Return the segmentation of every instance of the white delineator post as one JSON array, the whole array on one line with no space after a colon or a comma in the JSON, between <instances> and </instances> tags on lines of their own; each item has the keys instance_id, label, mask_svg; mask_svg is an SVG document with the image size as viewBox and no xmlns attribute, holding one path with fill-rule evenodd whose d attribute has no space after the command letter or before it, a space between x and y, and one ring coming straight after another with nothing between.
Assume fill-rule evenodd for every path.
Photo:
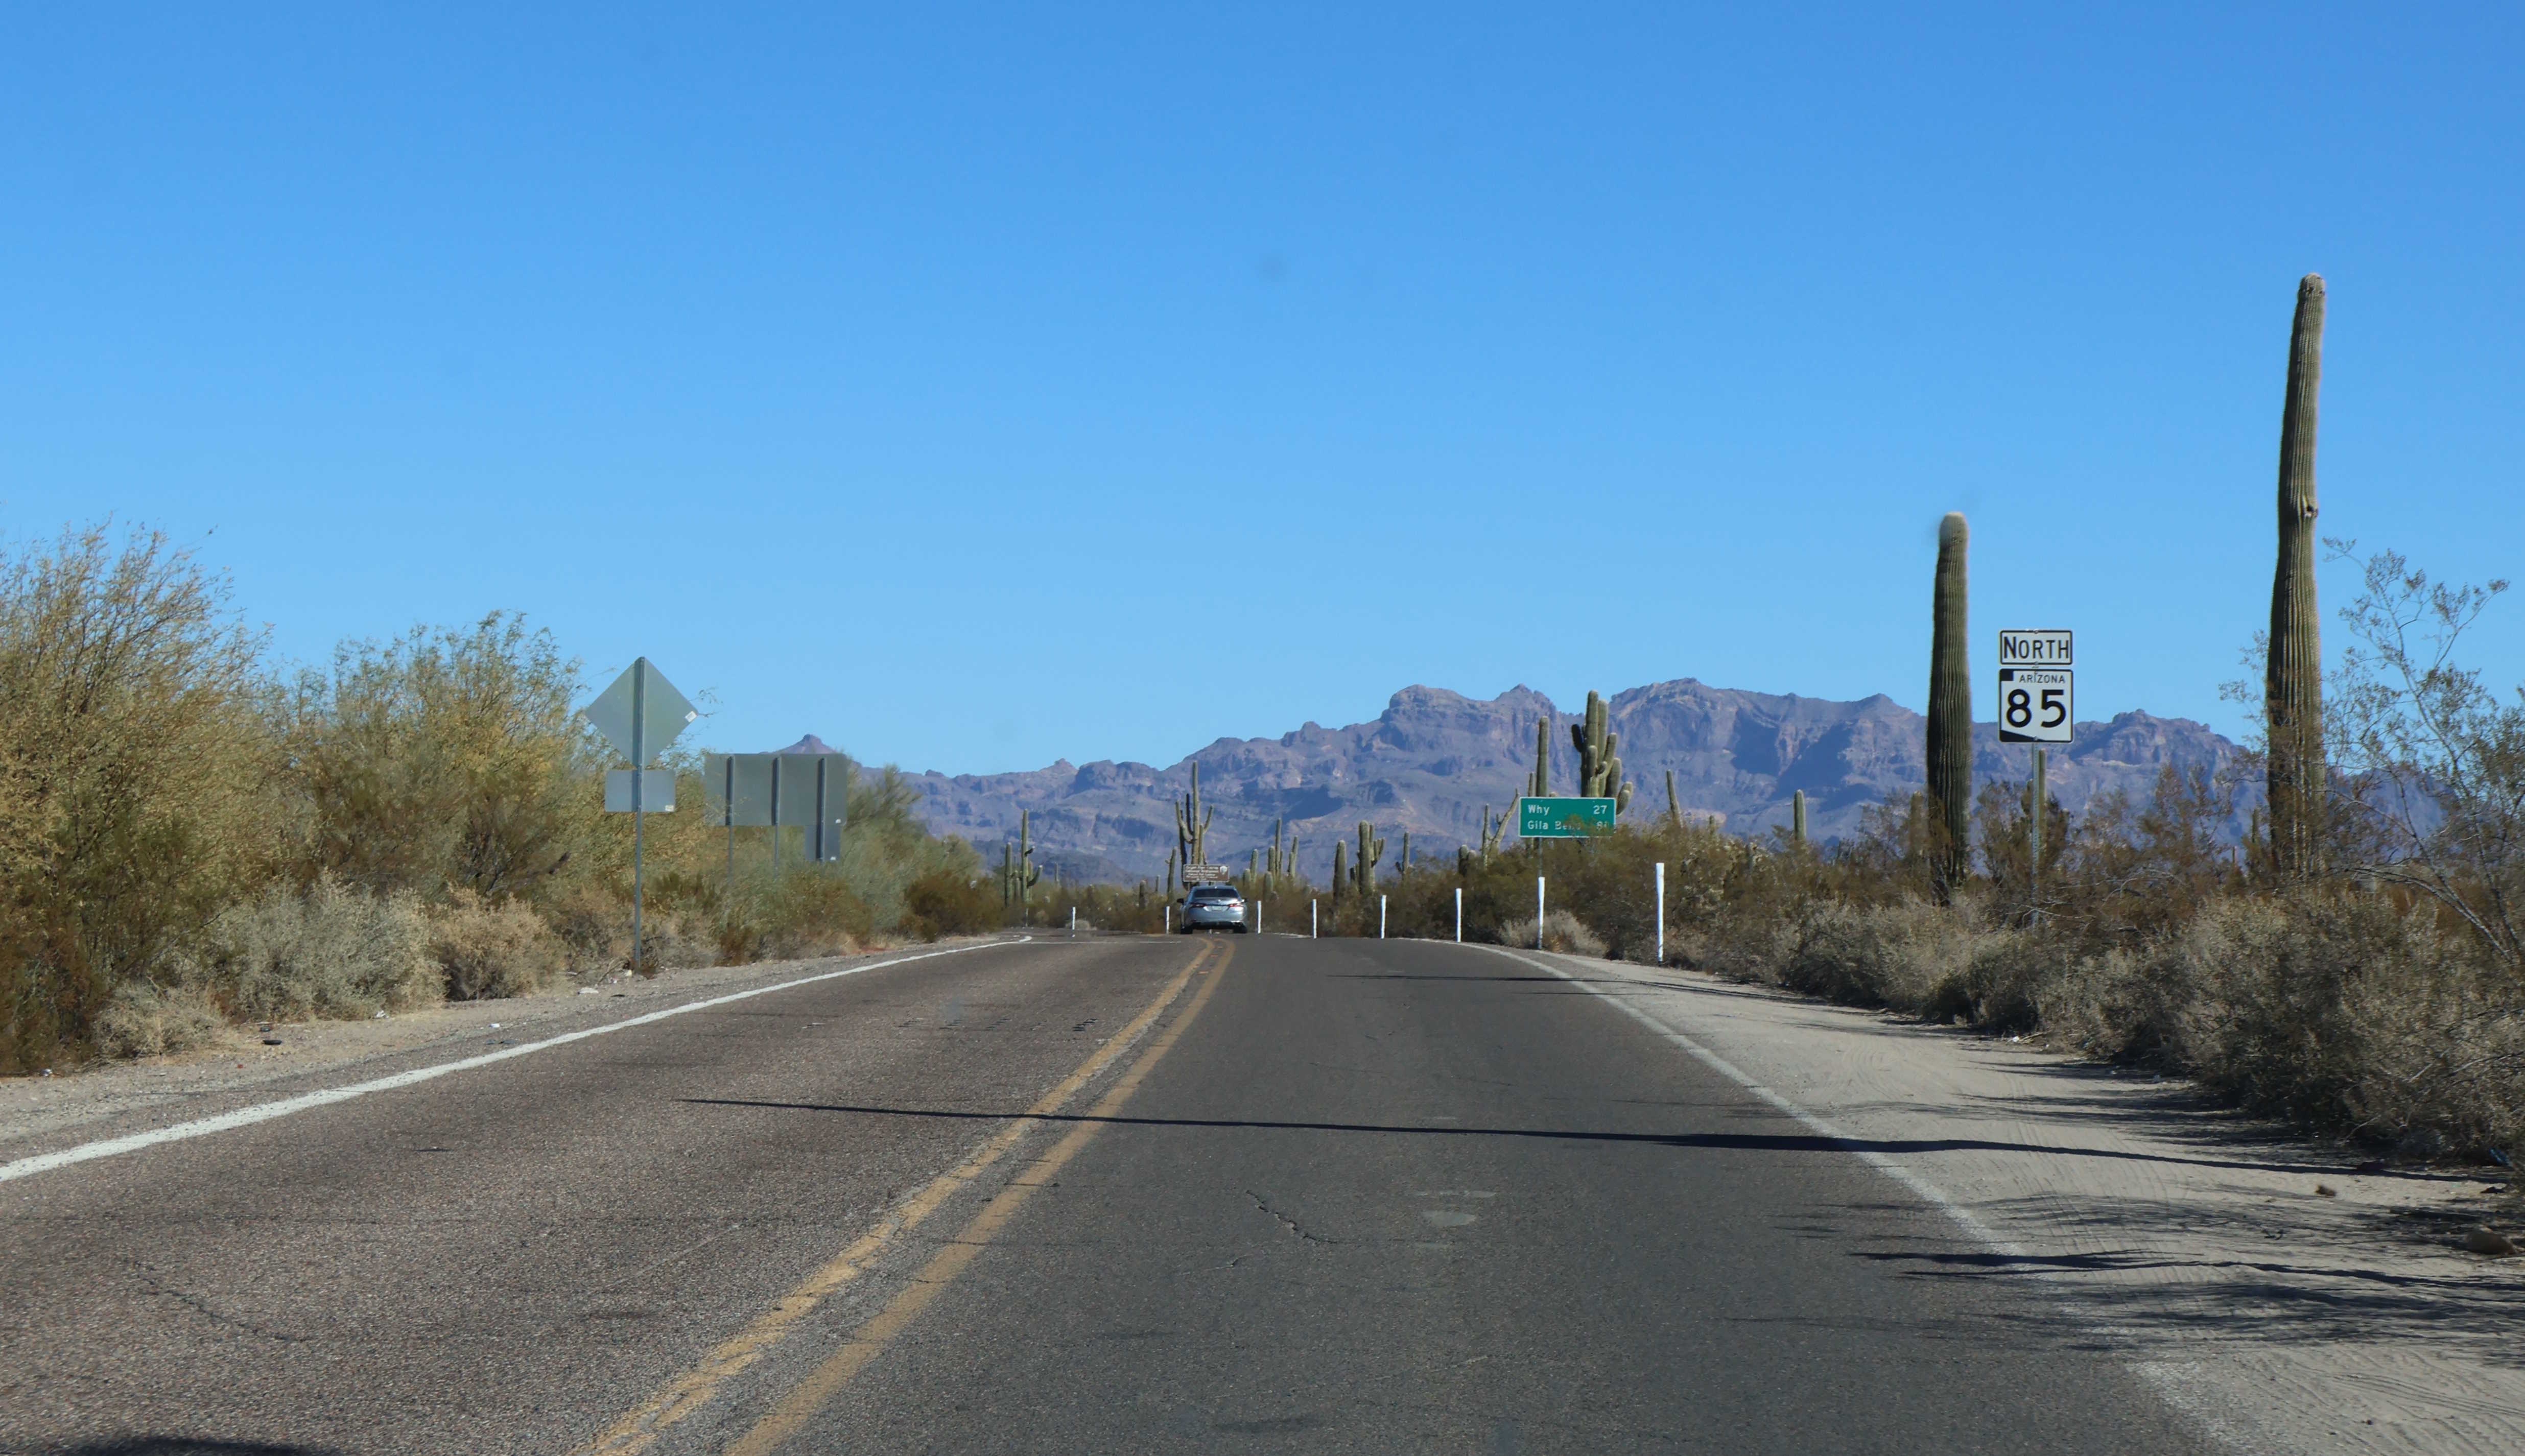
<instances>
[{"instance_id":1,"label":"white delineator post","mask_svg":"<svg viewBox=\"0 0 2525 1456\"><path fill-rule=\"evenodd\" d=\"M1311 898L1310 904L1310 939L1317 938L1319 934L1319 920L1316 900Z\"/></svg>"},{"instance_id":2,"label":"white delineator post","mask_svg":"<svg viewBox=\"0 0 2525 1456\"><path fill-rule=\"evenodd\" d=\"M1656 963L1662 967L1663 959L1662 952L1664 922L1665 889L1665 863L1658 862L1655 867L1657 927L1655 939L1656 946Z\"/></svg>"},{"instance_id":3,"label":"white delineator post","mask_svg":"<svg viewBox=\"0 0 2525 1456\"><path fill-rule=\"evenodd\" d=\"M1387 896L1380 893L1379 939L1386 939L1387 909Z\"/></svg>"},{"instance_id":4,"label":"white delineator post","mask_svg":"<svg viewBox=\"0 0 2525 1456\"><path fill-rule=\"evenodd\" d=\"M1074 905L1069 908L1069 920L1068 929L1070 934L1074 935L1076 928L1076 909Z\"/></svg>"},{"instance_id":5,"label":"white delineator post","mask_svg":"<svg viewBox=\"0 0 2525 1456\"><path fill-rule=\"evenodd\" d=\"M1461 943L1462 919L1462 891L1461 886L1456 888L1454 893L1455 906L1455 941Z\"/></svg>"},{"instance_id":6,"label":"white delineator post","mask_svg":"<svg viewBox=\"0 0 2525 1456\"><path fill-rule=\"evenodd\" d=\"M1540 951L1544 946L1544 927L1546 885L1545 876L1537 875L1537 904L1536 948Z\"/></svg>"},{"instance_id":7,"label":"white delineator post","mask_svg":"<svg viewBox=\"0 0 2525 1456\"><path fill-rule=\"evenodd\" d=\"M1169 902L1163 908L1164 933L1171 934L1171 903Z\"/></svg>"}]
</instances>

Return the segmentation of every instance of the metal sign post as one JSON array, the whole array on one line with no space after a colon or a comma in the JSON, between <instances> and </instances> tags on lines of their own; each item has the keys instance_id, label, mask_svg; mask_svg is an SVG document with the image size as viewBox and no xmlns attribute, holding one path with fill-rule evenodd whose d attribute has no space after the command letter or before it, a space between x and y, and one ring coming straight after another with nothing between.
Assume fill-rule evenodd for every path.
<instances>
[{"instance_id":1,"label":"metal sign post","mask_svg":"<svg viewBox=\"0 0 2525 1456\"><path fill-rule=\"evenodd\" d=\"M644 656L638 658L578 716L632 761L629 770L608 770L606 786L606 809L632 813L634 821L634 881L632 969L636 972L643 963L643 821L646 811L673 811L673 773L669 770L649 770L648 758L665 750L699 714L690 704Z\"/></svg>"},{"instance_id":2,"label":"metal sign post","mask_svg":"<svg viewBox=\"0 0 2525 1456\"><path fill-rule=\"evenodd\" d=\"M1537 875L1537 905L1536 947L1539 951L1544 948L1544 929L1546 893L1546 881L1544 876Z\"/></svg>"}]
</instances>

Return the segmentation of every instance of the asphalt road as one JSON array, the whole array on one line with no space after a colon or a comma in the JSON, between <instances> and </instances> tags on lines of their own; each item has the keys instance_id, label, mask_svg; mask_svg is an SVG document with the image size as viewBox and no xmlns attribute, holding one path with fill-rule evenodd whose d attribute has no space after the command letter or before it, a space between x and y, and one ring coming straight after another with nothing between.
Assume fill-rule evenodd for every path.
<instances>
[{"instance_id":1,"label":"asphalt road","mask_svg":"<svg viewBox=\"0 0 2525 1456\"><path fill-rule=\"evenodd\" d=\"M1991 1269L1935 1211L1564 980L1471 946L1272 938L1038 940L802 986L280 1118L0 1183L0 1451L451 1452L1240 1451L2186 1452L2210 1449L2095 1335Z\"/></svg>"}]
</instances>

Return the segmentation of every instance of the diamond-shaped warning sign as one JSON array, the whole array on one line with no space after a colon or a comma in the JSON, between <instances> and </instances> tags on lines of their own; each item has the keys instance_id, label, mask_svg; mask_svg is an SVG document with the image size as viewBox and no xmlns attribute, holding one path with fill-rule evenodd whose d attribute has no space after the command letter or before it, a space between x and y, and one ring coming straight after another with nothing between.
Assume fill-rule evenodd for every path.
<instances>
[{"instance_id":1,"label":"diamond-shaped warning sign","mask_svg":"<svg viewBox=\"0 0 2525 1456\"><path fill-rule=\"evenodd\" d=\"M698 714L689 702L644 657L639 657L578 716L597 730L615 749L638 768L668 746Z\"/></svg>"}]
</instances>

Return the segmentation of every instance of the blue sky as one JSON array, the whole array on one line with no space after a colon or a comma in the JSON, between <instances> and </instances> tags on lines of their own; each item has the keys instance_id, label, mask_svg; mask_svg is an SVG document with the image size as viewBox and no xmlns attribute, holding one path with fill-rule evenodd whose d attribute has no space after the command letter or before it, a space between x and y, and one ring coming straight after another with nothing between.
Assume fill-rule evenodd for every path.
<instances>
[{"instance_id":1,"label":"blue sky","mask_svg":"<svg viewBox=\"0 0 2525 1456\"><path fill-rule=\"evenodd\" d=\"M2520 571L2525 314L2516 7L1846 8L1448 6L676 9L15 7L0 28L0 523L18 546L109 512L193 543L288 656L322 660L337 640L516 608L554 631L599 686L636 653L714 704L703 740L752 750L814 731L867 757L965 772L1114 756L1168 762L1212 739L1362 719L1411 681L1486 695L1525 681L1562 700L1686 674L1730 687L1921 703L1935 521L1951 508L1972 517L1975 653L2004 625L2076 628L2083 715L2136 706L2239 726L2215 691L2268 607L2274 461L2289 310L2301 272L2331 280L2321 478L2325 526L2463 579ZM2472 657L2504 684L2525 679L2525 603L2486 624Z\"/></svg>"}]
</instances>

